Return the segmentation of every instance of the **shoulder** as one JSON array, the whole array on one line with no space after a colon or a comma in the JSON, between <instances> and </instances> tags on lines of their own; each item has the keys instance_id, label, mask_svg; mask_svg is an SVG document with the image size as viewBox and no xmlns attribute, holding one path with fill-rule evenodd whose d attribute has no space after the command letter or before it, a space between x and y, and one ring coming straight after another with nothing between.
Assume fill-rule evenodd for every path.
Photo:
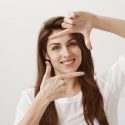
<instances>
[{"instance_id":1,"label":"shoulder","mask_svg":"<svg viewBox=\"0 0 125 125\"><path fill-rule=\"evenodd\" d=\"M122 54L120 58L107 70L102 74L101 74L99 78L98 76L99 81L102 81L100 82L103 87L101 88L105 88L105 87L109 89L112 93L117 95L118 97L122 95L120 94L124 91L125 87L124 83L125 79L125 53L123 54Z\"/></svg>"},{"instance_id":2,"label":"shoulder","mask_svg":"<svg viewBox=\"0 0 125 125\"><path fill-rule=\"evenodd\" d=\"M119 59L117 63L119 64L120 68L120 69L125 75L125 52Z\"/></svg>"},{"instance_id":3,"label":"shoulder","mask_svg":"<svg viewBox=\"0 0 125 125\"><path fill-rule=\"evenodd\" d=\"M102 93L106 88L107 91L111 91L111 89L108 82L101 74L97 73L96 72L95 79L100 90Z\"/></svg>"},{"instance_id":4,"label":"shoulder","mask_svg":"<svg viewBox=\"0 0 125 125\"><path fill-rule=\"evenodd\" d=\"M101 75L103 78L104 79L109 82L112 83L113 82L117 82L117 83L122 80L123 83L123 78L125 81L125 52L111 67L102 74Z\"/></svg>"},{"instance_id":5,"label":"shoulder","mask_svg":"<svg viewBox=\"0 0 125 125\"><path fill-rule=\"evenodd\" d=\"M34 93L35 87L31 87L29 88L28 88L24 90L21 92L21 96L17 106L16 109L16 115L14 123L14 125L18 125L17 124L24 116L27 110L28 110L32 103L34 99Z\"/></svg>"},{"instance_id":6,"label":"shoulder","mask_svg":"<svg viewBox=\"0 0 125 125\"><path fill-rule=\"evenodd\" d=\"M111 66L112 67L108 69L108 72L106 70L103 75L108 73L113 74L116 74L121 73L125 74L125 53L123 54L122 54L118 60Z\"/></svg>"}]
</instances>

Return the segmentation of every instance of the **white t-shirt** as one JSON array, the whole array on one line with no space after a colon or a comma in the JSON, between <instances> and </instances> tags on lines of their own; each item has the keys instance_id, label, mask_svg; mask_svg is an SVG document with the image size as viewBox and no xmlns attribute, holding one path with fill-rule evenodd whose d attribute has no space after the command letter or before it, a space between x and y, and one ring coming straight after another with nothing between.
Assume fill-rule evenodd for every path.
<instances>
[{"instance_id":1,"label":"white t-shirt","mask_svg":"<svg viewBox=\"0 0 125 125\"><path fill-rule=\"evenodd\" d=\"M118 103L121 96L125 95L125 54L121 56L121 57L110 69L103 74L101 75L96 75L96 78L98 82L98 85L103 96L104 102L104 108L110 125L117 125L118 123L117 116L118 112L117 114ZM55 103L59 119L60 125L87 125L83 116L82 96L82 93L81 90L78 94L72 97L64 98L62 98L55 100ZM23 117L28 109L31 105L34 99L34 88L30 88L23 91L22 94L21 98L16 109L16 115L15 120L13 125L17 125L17 124ZM99 125L97 121L95 119L94 124L95 125ZM84 100L84 96L83 94L83 98Z\"/></svg>"}]
</instances>

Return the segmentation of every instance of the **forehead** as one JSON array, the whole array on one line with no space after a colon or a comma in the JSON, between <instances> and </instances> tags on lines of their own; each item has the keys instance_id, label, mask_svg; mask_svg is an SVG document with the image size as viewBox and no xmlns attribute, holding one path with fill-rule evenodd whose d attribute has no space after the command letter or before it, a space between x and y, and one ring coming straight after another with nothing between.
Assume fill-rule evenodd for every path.
<instances>
[{"instance_id":1,"label":"forehead","mask_svg":"<svg viewBox=\"0 0 125 125\"><path fill-rule=\"evenodd\" d=\"M68 35L60 36L60 37L48 40L47 44L49 45L51 43L58 43L62 44L67 42L69 40L73 38L74 37L70 34L66 34ZM57 34L58 33L64 30L54 30L52 34L51 35Z\"/></svg>"}]
</instances>

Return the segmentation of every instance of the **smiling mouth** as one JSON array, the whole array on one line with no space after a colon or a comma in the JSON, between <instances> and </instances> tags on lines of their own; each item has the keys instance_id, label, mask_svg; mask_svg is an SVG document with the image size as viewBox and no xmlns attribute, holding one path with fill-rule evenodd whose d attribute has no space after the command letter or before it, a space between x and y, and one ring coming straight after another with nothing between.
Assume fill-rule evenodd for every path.
<instances>
[{"instance_id":1,"label":"smiling mouth","mask_svg":"<svg viewBox=\"0 0 125 125\"><path fill-rule=\"evenodd\" d=\"M69 59L71 60L67 60L60 62L65 65L70 65L76 60L74 59Z\"/></svg>"}]
</instances>

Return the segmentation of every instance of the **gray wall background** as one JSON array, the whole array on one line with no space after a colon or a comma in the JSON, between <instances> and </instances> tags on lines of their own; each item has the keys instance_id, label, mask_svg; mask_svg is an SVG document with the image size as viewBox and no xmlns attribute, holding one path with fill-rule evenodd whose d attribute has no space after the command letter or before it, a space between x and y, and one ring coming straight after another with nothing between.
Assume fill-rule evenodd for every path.
<instances>
[{"instance_id":1,"label":"gray wall background","mask_svg":"<svg viewBox=\"0 0 125 125\"><path fill-rule=\"evenodd\" d=\"M58 15L67 15L69 12L81 10L89 11L97 14L116 18L125 19L125 1L123 0L78 0L35 0L10 0L12 1L6 0L0 0L0 125L10 125L13 123L15 115L15 110L19 100L20 96L22 90L34 85L36 77L36 44L39 30L42 24L47 18ZM120 56L125 50L125 39L122 38L113 34L97 30L93 30L91 35L91 39L93 47L93 50L92 50L97 72L102 73L112 65ZM124 118L125 114L125 97L122 97L119 104L118 111L119 125L125 125L125 120Z\"/></svg>"}]
</instances>

